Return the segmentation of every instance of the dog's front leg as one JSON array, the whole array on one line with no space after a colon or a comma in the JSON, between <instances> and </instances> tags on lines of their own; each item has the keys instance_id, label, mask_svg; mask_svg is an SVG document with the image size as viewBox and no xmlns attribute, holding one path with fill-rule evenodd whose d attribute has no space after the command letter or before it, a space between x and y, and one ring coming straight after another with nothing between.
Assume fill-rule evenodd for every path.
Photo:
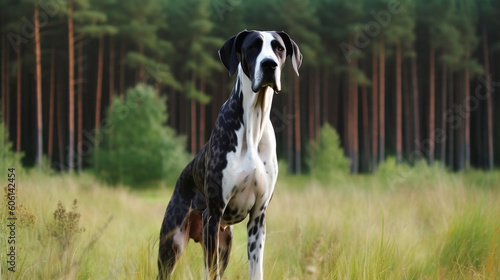
<instances>
[{"instance_id":1,"label":"dog's front leg","mask_svg":"<svg viewBox=\"0 0 500 280\"><path fill-rule=\"evenodd\" d=\"M263 279L263 259L265 240L266 231L265 214L265 210L260 211L254 211L251 215L247 226L248 234L248 255L250 275L250 280L259 279Z\"/></svg>"},{"instance_id":2,"label":"dog's front leg","mask_svg":"<svg viewBox=\"0 0 500 280\"><path fill-rule=\"evenodd\" d=\"M222 216L225 206L222 196L222 173L214 172L207 174L205 185L205 194L207 205L207 207L203 213L203 240L205 264L207 275L207 279L221 279L219 263L220 258L219 245L219 232Z\"/></svg>"}]
</instances>

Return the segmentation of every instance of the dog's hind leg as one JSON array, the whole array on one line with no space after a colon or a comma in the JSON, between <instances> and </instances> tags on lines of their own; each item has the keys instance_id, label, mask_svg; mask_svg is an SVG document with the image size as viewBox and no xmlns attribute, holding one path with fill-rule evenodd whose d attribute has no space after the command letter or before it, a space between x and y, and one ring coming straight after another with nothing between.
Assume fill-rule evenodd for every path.
<instances>
[{"instance_id":1,"label":"dog's hind leg","mask_svg":"<svg viewBox=\"0 0 500 280\"><path fill-rule=\"evenodd\" d=\"M222 228L219 230L219 239L220 271L221 276L224 272L229 262L229 259L232 245L233 233L233 228L232 226L228 226L224 228L220 227Z\"/></svg>"},{"instance_id":2,"label":"dog's hind leg","mask_svg":"<svg viewBox=\"0 0 500 280\"><path fill-rule=\"evenodd\" d=\"M160 233L159 247L158 266L159 272L158 279L168 279L174 268L176 261L182 254L189 240L190 235L196 235L195 227L199 226L200 235L201 237L201 212L190 211L192 203L196 194L194 188L194 184L190 178L182 173L177 182L174 192L166 210ZM197 237L193 236L196 242Z\"/></svg>"}]
</instances>

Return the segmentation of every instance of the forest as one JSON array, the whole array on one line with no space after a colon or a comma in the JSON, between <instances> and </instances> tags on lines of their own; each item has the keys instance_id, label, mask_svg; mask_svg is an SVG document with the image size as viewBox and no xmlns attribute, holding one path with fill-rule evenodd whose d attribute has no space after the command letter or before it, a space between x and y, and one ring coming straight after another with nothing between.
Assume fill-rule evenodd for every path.
<instances>
[{"instance_id":1,"label":"forest","mask_svg":"<svg viewBox=\"0 0 500 280\"><path fill-rule=\"evenodd\" d=\"M69 172L92 167L91 152L101 141L102 127L106 127L108 109L115 99L123 99L126 90L138 84L150 84L165 101L168 112L168 124L177 134L186 136L186 150L193 154L200 150L210 135L219 109L228 96L234 81L219 61L217 51L227 39L244 29L283 30L298 44L304 57L299 78L294 75L290 65L284 67L282 92L275 96L271 116L278 142L278 156L286 161L290 173L308 173L307 161L315 156L309 144L317 139L322 126L327 123L336 129L353 173L377 171L378 164L393 156L397 163L405 162L411 165L422 159L431 165L438 162L453 170L476 168L491 170L498 164L499 150L493 148L500 140L499 112L500 100L493 95L500 85L500 10L500 1L488 0L308 0L261 0L253 1L231 0L0 0L1 98L1 119L9 134L13 150L24 154L23 164L27 166L41 165L45 158L54 169Z\"/></svg>"}]
</instances>

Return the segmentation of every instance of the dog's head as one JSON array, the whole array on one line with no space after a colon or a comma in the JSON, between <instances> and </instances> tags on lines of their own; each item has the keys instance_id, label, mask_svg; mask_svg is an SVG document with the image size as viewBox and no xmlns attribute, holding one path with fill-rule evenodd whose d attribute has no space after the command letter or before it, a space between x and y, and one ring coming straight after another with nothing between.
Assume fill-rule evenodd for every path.
<instances>
[{"instance_id":1,"label":"dog's head","mask_svg":"<svg viewBox=\"0 0 500 280\"><path fill-rule=\"evenodd\" d=\"M296 74L299 75L298 70L302 62L302 55L296 43L283 31L250 31L244 30L239 33L228 40L219 51L220 59L231 75L235 73L240 63L244 73L252 82L252 92L258 92L260 88L270 86L278 93L281 89L281 72L287 56L291 58L293 68Z\"/></svg>"}]
</instances>

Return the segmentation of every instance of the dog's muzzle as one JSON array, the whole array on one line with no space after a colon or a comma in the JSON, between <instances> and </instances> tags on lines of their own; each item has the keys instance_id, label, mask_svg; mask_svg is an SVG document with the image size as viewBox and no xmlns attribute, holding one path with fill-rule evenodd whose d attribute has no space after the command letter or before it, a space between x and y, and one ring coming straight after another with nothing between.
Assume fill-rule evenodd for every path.
<instances>
[{"instance_id":1,"label":"dog's muzzle","mask_svg":"<svg viewBox=\"0 0 500 280\"><path fill-rule=\"evenodd\" d=\"M274 89L275 92L279 92L281 90L280 77L278 77L279 73L278 64L275 60L271 59L265 59L260 62L260 71L257 72L255 76L256 76L252 84L252 89L254 92L258 92L260 88L270 87Z\"/></svg>"}]
</instances>

